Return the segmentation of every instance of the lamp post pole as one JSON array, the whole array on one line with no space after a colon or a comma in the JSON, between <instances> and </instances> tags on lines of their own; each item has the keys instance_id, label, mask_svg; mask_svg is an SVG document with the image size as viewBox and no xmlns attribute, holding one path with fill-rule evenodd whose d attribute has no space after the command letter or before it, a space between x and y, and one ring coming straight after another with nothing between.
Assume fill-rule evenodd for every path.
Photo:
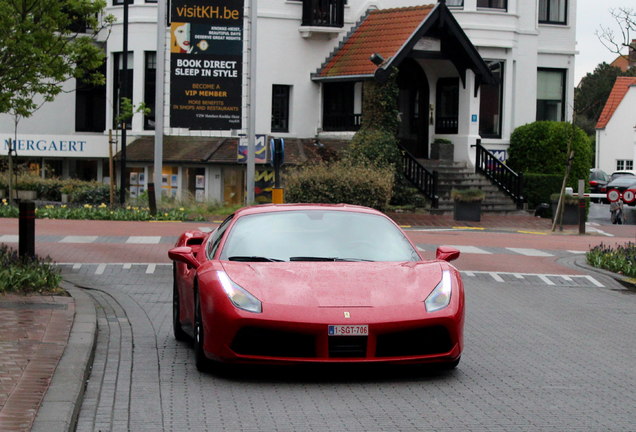
<instances>
[{"instance_id":1,"label":"lamp post pole","mask_svg":"<svg viewBox=\"0 0 636 432\"><path fill-rule=\"evenodd\" d=\"M119 113L121 116L122 102L122 98L127 96L128 79L127 75L128 71L128 4L129 0L124 0L123 17L123 37L122 70L119 95ZM127 145L126 140L126 122L125 120L121 122L121 135L122 143L121 147L120 174L120 205L124 206L126 197L126 149Z\"/></svg>"}]
</instances>

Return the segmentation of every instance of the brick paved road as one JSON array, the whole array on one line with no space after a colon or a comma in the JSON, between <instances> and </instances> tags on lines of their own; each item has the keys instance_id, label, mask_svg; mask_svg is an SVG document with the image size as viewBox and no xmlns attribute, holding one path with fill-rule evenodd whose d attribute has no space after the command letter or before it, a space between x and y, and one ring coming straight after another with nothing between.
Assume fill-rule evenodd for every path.
<instances>
[{"instance_id":1,"label":"brick paved road","mask_svg":"<svg viewBox=\"0 0 636 432\"><path fill-rule=\"evenodd\" d=\"M63 266L64 276L78 285L91 287L90 293L98 304L99 336L94 368L80 415L78 431L112 430L325 431L633 431L636 417L632 402L636 396L636 368L632 367L636 350L636 296L596 273L591 280L573 272L573 277L464 272L467 300L466 349L458 370L441 375L416 368L388 368L384 367L345 369L324 368L310 369L244 368L241 373L225 377L197 373L193 363L193 355L187 344L177 343L171 335L171 267L159 265L148 271L148 266L108 266L96 275L96 266Z\"/></svg>"}]
</instances>

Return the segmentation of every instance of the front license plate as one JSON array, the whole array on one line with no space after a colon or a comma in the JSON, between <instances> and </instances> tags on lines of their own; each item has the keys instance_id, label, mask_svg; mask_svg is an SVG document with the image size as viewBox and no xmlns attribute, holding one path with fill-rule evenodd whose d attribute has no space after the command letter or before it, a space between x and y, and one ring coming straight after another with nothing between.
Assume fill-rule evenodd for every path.
<instances>
[{"instance_id":1,"label":"front license plate","mask_svg":"<svg viewBox=\"0 0 636 432\"><path fill-rule=\"evenodd\" d=\"M368 325L328 325L328 336L368 336Z\"/></svg>"}]
</instances>

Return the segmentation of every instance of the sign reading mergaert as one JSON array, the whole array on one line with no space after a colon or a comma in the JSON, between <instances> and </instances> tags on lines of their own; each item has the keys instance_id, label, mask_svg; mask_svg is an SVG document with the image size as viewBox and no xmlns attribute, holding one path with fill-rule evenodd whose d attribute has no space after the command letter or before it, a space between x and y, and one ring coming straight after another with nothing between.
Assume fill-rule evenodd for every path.
<instances>
[{"instance_id":1,"label":"sign reading mergaert","mask_svg":"<svg viewBox=\"0 0 636 432\"><path fill-rule=\"evenodd\" d=\"M170 126L198 130L229 130L242 128L242 88L244 0L171 0L171 47Z\"/></svg>"}]
</instances>

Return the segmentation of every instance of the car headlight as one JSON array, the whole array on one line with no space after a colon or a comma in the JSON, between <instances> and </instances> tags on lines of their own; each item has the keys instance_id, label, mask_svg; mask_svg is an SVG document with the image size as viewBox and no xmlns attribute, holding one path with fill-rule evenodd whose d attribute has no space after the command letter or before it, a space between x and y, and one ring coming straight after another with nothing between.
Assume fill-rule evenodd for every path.
<instances>
[{"instance_id":1,"label":"car headlight","mask_svg":"<svg viewBox=\"0 0 636 432\"><path fill-rule=\"evenodd\" d=\"M222 271L218 271L217 274L223 288L228 297L237 308L254 313L262 313L262 305L260 301L250 293L230 279L226 273Z\"/></svg>"},{"instance_id":2,"label":"car headlight","mask_svg":"<svg viewBox=\"0 0 636 432\"><path fill-rule=\"evenodd\" d=\"M426 310L429 312L434 312L442 309L448 306L450 302L452 290L452 284L450 271L446 270L443 272L441 280L425 301Z\"/></svg>"}]
</instances>

